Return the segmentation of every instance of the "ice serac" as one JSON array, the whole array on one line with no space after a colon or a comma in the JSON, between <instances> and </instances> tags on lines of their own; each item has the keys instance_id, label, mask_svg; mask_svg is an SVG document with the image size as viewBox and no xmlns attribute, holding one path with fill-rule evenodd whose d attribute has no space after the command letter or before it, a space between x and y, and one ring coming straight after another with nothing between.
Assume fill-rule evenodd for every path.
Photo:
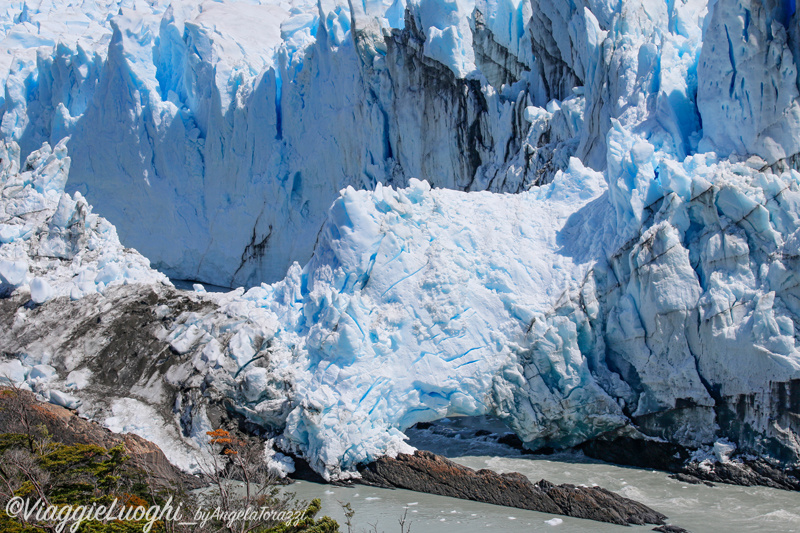
<instances>
[{"instance_id":1,"label":"ice serac","mask_svg":"<svg viewBox=\"0 0 800 533\"><path fill-rule=\"evenodd\" d=\"M41 315L58 312L48 301L75 290L72 310L96 305L99 298L128 300L125 279L155 285L162 279L115 239L92 249L95 232L111 236L113 227L93 216L84 195L119 225L123 243L136 245L164 270L190 278L250 286L223 295L199 291L179 305L156 292L157 338L142 344L150 382L116 383L108 399L73 391L108 426L159 432L160 438L202 439L212 403L223 404L265 431L284 452L303 457L327 479L357 476L356 465L409 450L402 431L415 424L447 416L492 414L503 418L529 448L561 448L615 436L663 442L691 451L729 448L788 464L800 460L800 357L799 348L800 174L797 170L797 19L790 5L733 0L670 2L421 1L294 4L197 3L178 6L109 4L113 16L79 15L60 5L31 15L46 31L35 33L10 9L3 31L8 66L1 132L13 141L3 146L4 211L13 218L1 226L0 282L14 302L29 294ZM39 355L3 362L11 375L43 390L78 381L91 359L71 366L54 333L47 343L15 340L15 354L55 347L47 362ZM52 19L60 8L83 21L92 44L67 44ZM239 16L265 22L251 49L240 42L248 30L230 23ZM32 364L52 364L59 375L32 382ZM68 132L72 140L40 148L39 143ZM66 181L67 146L73 162Z\"/></svg>"}]
</instances>

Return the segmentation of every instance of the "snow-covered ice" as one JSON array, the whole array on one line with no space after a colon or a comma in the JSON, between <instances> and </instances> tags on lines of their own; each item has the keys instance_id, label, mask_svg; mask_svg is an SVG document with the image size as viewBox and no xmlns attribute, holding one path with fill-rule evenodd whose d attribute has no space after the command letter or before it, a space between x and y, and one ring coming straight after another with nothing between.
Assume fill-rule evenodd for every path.
<instances>
[{"instance_id":1,"label":"snow-covered ice","mask_svg":"<svg viewBox=\"0 0 800 533\"><path fill-rule=\"evenodd\" d=\"M110 416L106 417L104 422L106 427L115 433L133 433L154 443L162 450L171 463L186 471L197 471L202 460L201 449L187 446L180 436L178 428L173 424L164 424L163 419L152 406L132 398L120 398L112 404Z\"/></svg>"}]
</instances>

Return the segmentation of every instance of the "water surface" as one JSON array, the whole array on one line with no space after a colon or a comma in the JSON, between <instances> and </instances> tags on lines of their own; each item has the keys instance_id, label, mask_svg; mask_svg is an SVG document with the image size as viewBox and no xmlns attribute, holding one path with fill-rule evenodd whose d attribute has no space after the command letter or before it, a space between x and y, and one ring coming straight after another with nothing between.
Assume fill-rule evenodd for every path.
<instances>
[{"instance_id":1,"label":"water surface","mask_svg":"<svg viewBox=\"0 0 800 533\"><path fill-rule=\"evenodd\" d=\"M545 479L557 484L598 485L645 504L669 517L668 522L696 533L726 533L753 532L800 533L800 493L760 487L743 487L719 484L713 487L686 484L669 478L665 472L615 466L574 454L543 456L524 455L510 447L496 442L496 435L504 431L502 424L489 420L478 420L477 425L493 434L475 438L476 420L449 419L427 430L407 430L411 444L420 449L427 449L473 469L487 468L499 472L520 472L533 481ZM335 487L307 482L299 482L288 488L304 499L321 498L324 512L344 525L344 515L339 502L349 502L355 511L353 532L373 531L373 523L378 532L400 532L398 520L406 511L413 533L465 533L489 531L518 532L624 532L651 531L653 526L626 527L401 490L380 489L361 486Z\"/></svg>"}]
</instances>

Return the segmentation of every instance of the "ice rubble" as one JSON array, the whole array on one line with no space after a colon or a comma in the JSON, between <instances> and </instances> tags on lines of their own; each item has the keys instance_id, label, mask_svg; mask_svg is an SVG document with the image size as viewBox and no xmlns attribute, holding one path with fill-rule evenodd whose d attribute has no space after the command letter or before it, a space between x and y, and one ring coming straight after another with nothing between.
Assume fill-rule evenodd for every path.
<instances>
[{"instance_id":1,"label":"ice rubble","mask_svg":"<svg viewBox=\"0 0 800 533\"><path fill-rule=\"evenodd\" d=\"M382 454L406 451L401 431L415 423L453 415L499 414L532 447L574 445L636 422L645 433L693 447L713 444L722 434L750 450L789 458L797 453L790 416L774 403L772 387L799 376L794 326L798 282L794 269L800 178L795 170L779 176L703 154L676 163L651 150L648 165L661 165L658 192L640 235L614 249L618 236L608 225L615 209L601 176L576 161L550 185L516 196L433 190L420 181L403 190L347 191L334 203L315 258L303 268L295 264L284 281L218 297L222 310L189 319L173 333L173 347L194 356L194 368L222 368L237 409L255 423L281 429L280 446L305 457L327 477L348 477L355 465ZM225 346L222 322L235 315L250 317L261 327L237 329ZM733 419L716 415L750 394L755 406Z\"/></svg>"},{"instance_id":2,"label":"ice rubble","mask_svg":"<svg viewBox=\"0 0 800 533\"><path fill-rule=\"evenodd\" d=\"M206 12L193 3L180 12L158 3L123 3L122 15L105 18L75 13L92 44L51 45L69 32L39 22L35 33L24 17L46 17L62 8L21 15L6 25L4 45L13 59L6 82L2 133L28 146L70 132L76 182L113 214L158 212L138 236L168 233L148 249L161 265L202 276L223 273L235 282L282 269L290 257L316 250L307 265L292 264L284 280L222 294L205 294L219 309L185 314L166 340L182 359L164 378L187 391L212 386L253 422L275 431L281 449L303 456L326 478L349 477L360 462L407 449L401 431L417 422L453 415L499 414L530 447L568 446L621 430L696 448L730 441L741 451L795 462L800 456L797 422L791 411L800 365L797 348L800 185L797 163L797 21L789 4L740 0L664 2L420 2L410 4L370 2L354 7L332 4L215 4ZM162 282L135 253L127 275L125 251L111 236L107 264L83 251L43 265L35 258L42 247L60 254L79 249L62 221L89 209L81 195L61 196L66 174L41 161L67 161L63 144L35 155L25 195L50 199L47 214L3 230L1 274L8 289L27 284L33 296L83 294L126 279ZM249 9L271 10L258 49L235 48L239 35L225 22ZM529 173L550 173L554 182L534 189ZM267 249L277 257L269 266L256 266ZM430 187L434 186L497 191L468 193ZM113 227L96 217L101 233L113 235ZM9 374L31 376L8 361ZM113 150L91 145L112 138ZM47 228L45 240L28 237Z\"/></svg>"},{"instance_id":3,"label":"ice rubble","mask_svg":"<svg viewBox=\"0 0 800 533\"><path fill-rule=\"evenodd\" d=\"M121 246L114 226L93 212L79 192L69 196L64 190L70 164L64 141L53 148L46 144L28 157L21 168L19 162L19 148L14 142L0 145L0 296L6 297L12 294L29 294L32 304L41 305L50 300L62 297L77 300L89 294L101 294L111 287L133 284L171 284L166 276L150 268L149 261L134 250ZM42 346L39 354L23 354L23 360L14 359L0 364L0 379L10 379L36 391L54 403L73 408L81 404L79 399L65 392L50 388L48 384L55 376L55 369L49 365L49 350ZM17 314L17 320L26 320L23 312Z\"/></svg>"},{"instance_id":4,"label":"ice rubble","mask_svg":"<svg viewBox=\"0 0 800 533\"><path fill-rule=\"evenodd\" d=\"M86 295L104 291L107 287L136 283L170 283L166 276L151 269L149 261L134 250L122 246L113 225L95 213L80 193L66 194L64 190L70 165L65 140L52 148L48 144L29 155L21 168L19 160L19 147L13 142L0 146L0 244L0 293L7 295L14 291L29 292L34 303L42 304L51 299L63 296L78 299Z\"/></svg>"}]
</instances>

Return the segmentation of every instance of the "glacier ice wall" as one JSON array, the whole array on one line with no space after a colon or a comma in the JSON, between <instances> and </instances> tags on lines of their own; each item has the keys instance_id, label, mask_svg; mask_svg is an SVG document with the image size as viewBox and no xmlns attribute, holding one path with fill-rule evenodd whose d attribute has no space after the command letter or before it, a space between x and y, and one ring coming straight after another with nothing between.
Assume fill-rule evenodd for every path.
<instances>
[{"instance_id":1,"label":"glacier ice wall","mask_svg":"<svg viewBox=\"0 0 800 533\"><path fill-rule=\"evenodd\" d=\"M182 2L152 1L67 2L62 0L33 7L19 0L5 6L0 32L1 136L20 145L23 158L47 141L53 146L68 135L73 162L69 189L79 191L117 227L123 239L172 276L233 286L278 280L293 260L304 262L311 256L327 208L343 187L372 188L378 182L403 187L412 176L441 188L516 192L547 181L575 155L593 169L605 168L605 136L614 118L632 127L652 116L653 130L666 130L662 140L683 156L696 148L701 120L694 100L705 2L574 4L515 0L441 3L436 1L347 3L300 1ZM532 104L549 113L525 114Z\"/></svg>"},{"instance_id":2,"label":"glacier ice wall","mask_svg":"<svg viewBox=\"0 0 800 533\"><path fill-rule=\"evenodd\" d=\"M66 45L51 37L69 33L44 23L50 11L7 10L4 42L8 70L2 129L24 155L43 140L71 133L72 185L120 220L122 238L175 274L256 285L223 295L205 295L215 308L186 312L163 339L178 357L164 378L177 388L184 436L205 425L203 397L222 398L250 421L275 433L279 446L302 457L327 478L349 477L360 462L407 449L401 432L415 423L451 415L497 414L531 447L566 447L620 431L696 448L727 438L743 451L795 463L800 457L797 263L800 180L796 167L798 21L790 4L739 0L660 2L420 2L360 6L238 3L167 6L131 2L109 18L73 14L91 42ZM254 48L242 46L231 20L265 17ZM119 427L121 415L108 405L92 412Z\"/></svg>"},{"instance_id":3,"label":"glacier ice wall","mask_svg":"<svg viewBox=\"0 0 800 533\"><path fill-rule=\"evenodd\" d=\"M531 60L527 2L411 2L406 14L404 2L357 4L355 11L345 2L180 2L61 2L33 6L15 1L5 8L0 36L0 80L6 88L0 102L1 135L20 144L23 158L47 140L52 146L69 134L73 161L69 189L79 191L118 227L121 237L172 276L234 286L280 279L292 260L309 260L327 208L343 187L372 188L379 182L403 186L412 177L452 189L516 191L550 179L557 168L564 168L574 148L580 103L541 120L538 136L530 140L523 110L536 99L527 84ZM539 143L541 135L550 136L549 121L561 121L547 142Z\"/></svg>"}]
</instances>

